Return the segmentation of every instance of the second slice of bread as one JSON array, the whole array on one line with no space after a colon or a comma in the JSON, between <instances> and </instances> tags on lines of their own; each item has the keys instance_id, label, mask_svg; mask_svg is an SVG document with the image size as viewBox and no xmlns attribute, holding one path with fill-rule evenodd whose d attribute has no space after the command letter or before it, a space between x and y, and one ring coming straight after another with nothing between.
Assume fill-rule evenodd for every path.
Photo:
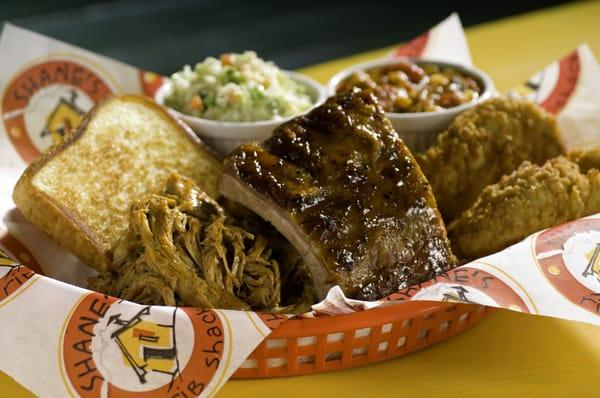
<instances>
[{"instance_id":1,"label":"second slice of bread","mask_svg":"<svg viewBox=\"0 0 600 398\"><path fill-rule=\"evenodd\" d=\"M112 249L128 228L129 209L133 201L150 192L158 191L172 172L192 179L212 197L217 197L217 180L221 172L221 162L188 128L168 114L166 110L145 97L130 95L109 98L90 111L76 131L67 135L61 143L48 149L27 168L15 187L13 199L26 218L46 233L58 243L98 270L105 270L112 260Z\"/></svg>"}]
</instances>

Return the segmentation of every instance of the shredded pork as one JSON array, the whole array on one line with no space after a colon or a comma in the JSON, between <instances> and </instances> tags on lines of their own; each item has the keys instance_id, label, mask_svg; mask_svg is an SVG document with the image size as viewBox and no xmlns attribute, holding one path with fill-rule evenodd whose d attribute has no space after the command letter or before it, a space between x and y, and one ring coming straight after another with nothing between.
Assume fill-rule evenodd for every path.
<instances>
[{"instance_id":1,"label":"shredded pork","mask_svg":"<svg viewBox=\"0 0 600 398\"><path fill-rule=\"evenodd\" d=\"M308 291L293 305L280 308L282 283L279 264L273 257L266 238L261 235L251 233L236 225L219 204L197 188L191 180L177 176L170 176L163 193L150 195L135 203L131 209L129 231L115 249L115 258L109 270L89 280L89 288L108 294L147 305L191 306L207 308L248 309L292 312L306 310L312 302Z\"/></svg>"}]
</instances>

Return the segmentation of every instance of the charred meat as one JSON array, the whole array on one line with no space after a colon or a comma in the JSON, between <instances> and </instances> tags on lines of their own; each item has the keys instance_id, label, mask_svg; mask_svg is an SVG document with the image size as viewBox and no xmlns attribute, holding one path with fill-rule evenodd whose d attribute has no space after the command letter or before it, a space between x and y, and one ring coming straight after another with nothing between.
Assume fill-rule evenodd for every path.
<instances>
[{"instance_id":1,"label":"charred meat","mask_svg":"<svg viewBox=\"0 0 600 398\"><path fill-rule=\"evenodd\" d=\"M455 263L441 218L429 185L410 152L398 136L372 92L354 90L349 93L332 97L324 104L306 115L295 118L276 129L272 137L262 143L243 145L226 159L226 170L220 181L220 190L223 195L242 204L272 223L297 249L308 265L318 294L322 298L331 286L338 284L351 297L370 300L377 299L412 284L427 280L451 267Z\"/></svg>"}]
</instances>

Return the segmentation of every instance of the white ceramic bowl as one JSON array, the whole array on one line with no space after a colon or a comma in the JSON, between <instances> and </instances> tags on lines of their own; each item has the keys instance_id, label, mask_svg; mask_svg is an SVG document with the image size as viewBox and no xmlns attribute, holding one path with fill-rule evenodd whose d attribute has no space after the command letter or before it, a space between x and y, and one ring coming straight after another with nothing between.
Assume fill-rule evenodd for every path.
<instances>
[{"instance_id":1,"label":"white ceramic bowl","mask_svg":"<svg viewBox=\"0 0 600 398\"><path fill-rule=\"evenodd\" d=\"M482 92L477 100L454 107L432 112L408 113L386 113L400 136L412 151L423 151L435 142L437 135L445 129L458 114L491 97L494 92L493 83L489 76L480 70L475 68L433 59L389 58L359 64L346 69L335 75L329 82L327 86L327 95L334 95L340 82L355 72L367 70L388 65L394 65L407 60L419 64L434 64L444 67L452 67L464 74L471 76L482 86Z\"/></svg>"},{"instance_id":2,"label":"white ceramic bowl","mask_svg":"<svg viewBox=\"0 0 600 398\"><path fill-rule=\"evenodd\" d=\"M167 108L174 116L182 120L196 132L202 139L206 143L222 155L226 155L243 143L258 140L263 140L271 136L274 129L283 123L299 115L272 120L249 122L230 122L211 120L187 115L171 108ZM289 71L282 71L287 75L298 83L306 87L308 94L314 103L313 107L306 111L305 113L324 102L326 97L324 88L318 83L312 79L298 73ZM159 104L164 105L164 99L171 90L171 82L167 79L164 84L159 88L155 94L155 101Z\"/></svg>"}]
</instances>

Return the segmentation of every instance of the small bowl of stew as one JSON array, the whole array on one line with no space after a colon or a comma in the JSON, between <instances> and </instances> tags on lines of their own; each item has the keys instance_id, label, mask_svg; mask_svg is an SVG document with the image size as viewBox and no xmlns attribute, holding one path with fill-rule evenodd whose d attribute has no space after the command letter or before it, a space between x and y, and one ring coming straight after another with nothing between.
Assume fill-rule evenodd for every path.
<instances>
[{"instance_id":1,"label":"small bowl of stew","mask_svg":"<svg viewBox=\"0 0 600 398\"><path fill-rule=\"evenodd\" d=\"M399 135L412 151L423 151L435 142L437 135L445 129L458 114L491 97L494 92L494 86L488 75L473 67L430 59L395 58L379 60L360 64L344 70L334 76L328 83L328 94L332 95L347 92L356 87L373 91Z\"/></svg>"}]
</instances>

